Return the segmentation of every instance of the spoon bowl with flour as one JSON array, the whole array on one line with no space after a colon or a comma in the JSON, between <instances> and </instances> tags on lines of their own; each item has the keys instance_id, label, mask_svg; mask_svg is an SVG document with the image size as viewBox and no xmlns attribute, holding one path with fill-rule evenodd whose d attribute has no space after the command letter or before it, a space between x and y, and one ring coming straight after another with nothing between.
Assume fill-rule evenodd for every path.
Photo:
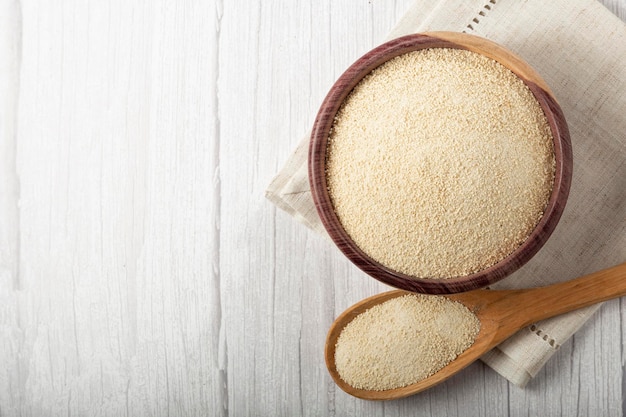
<instances>
[{"instance_id":1,"label":"spoon bowl with flour","mask_svg":"<svg viewBox=\"0 0 626 417\"><path fill-rule=\"evenodd\" d=\"M402 398L421 392L446 380L466 367L519 330L538 321L604 301L626 295L626 262L573 280L545 287L517 290L478 290L447 296L428 296L399 290L382 293L366 299L352 306L337 318L329 330L325 347L326 364L333 379L342 390L355 397L371 400L389 400Z\"/></svg>"}]
</instances>

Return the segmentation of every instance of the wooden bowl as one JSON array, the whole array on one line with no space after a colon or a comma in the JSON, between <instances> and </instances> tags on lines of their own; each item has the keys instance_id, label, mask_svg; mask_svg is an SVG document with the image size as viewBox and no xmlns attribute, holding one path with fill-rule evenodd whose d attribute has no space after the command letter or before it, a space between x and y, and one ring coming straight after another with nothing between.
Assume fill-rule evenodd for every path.
<instances>
[{"instance_id":1,"label":"wooden bowl","mask_svg":"<svg viewBox=\"0 0 626 417\"><path fill-rule=\"evenodd\" d=\"M557 225L565 206L570 189L572 170L572 152L568 128L561 109L548 86L534 70L521 59L494 42L472 35L449 32L433 32L406 36L388 42L367 53L346 70L329 91L317 115L310 140L308 168L310 185L316 208L327 231L337 246L353 263L369 275L391 286L410 291L429 294L447 294L468 291L484 287L500 280L512 273L532 258L545 243ZM543 216L524 243L508 256L493 266L470 275L441 279L431 279L406 275L390 269L369 257L357 246L343 228L334 210L327 187L326 176L326 153L329 134L336 114L345 98L360 81L375 68L398 55L425 48L452 48L469 50L493 59L512 71L529 87L546 115L554 141L556 168L553 189Z\"/></svg>"}]
</instances>

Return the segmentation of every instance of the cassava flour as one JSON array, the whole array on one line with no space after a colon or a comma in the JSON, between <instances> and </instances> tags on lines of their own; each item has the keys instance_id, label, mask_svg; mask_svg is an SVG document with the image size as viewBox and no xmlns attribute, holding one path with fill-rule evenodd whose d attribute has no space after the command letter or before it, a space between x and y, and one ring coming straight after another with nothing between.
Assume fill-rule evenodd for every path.
<instances>
[{"instance_id":1,"label":"cassava flour","mask_svg":"<svg viewBox=\"0 0 626 417\"><path fill-rule=\"evenodd\" d=\"M345 100L337 114L329 138L327 153L327 185L334 209L345 230L365 253L388 268L411 276L425 278L447 278L472 274L493 265L510 254L524 242L540 220L550 196L554 180L555 164L552 137L546 117L530 90L513 72L491 59L471 51L443 48L434 48L407 53L391 60L375 69L359 83Z\"/></svg>"},{"instance_id":2,"label":"cassava flour","mask_svg":"<svg viewBox=\"0 0 626 417\"><path fill-rule=\"evenodd\" d=\"M335 347L335 366L342 380L356 388L371 390L385 390L402 387L417 382L430 376L445 366L472 345L480 329L480 323L477 317L462 304L441 296L428 296L415 294L397 297L375 306L357 316L342 330Z\"/></svg>"}]
</instances>

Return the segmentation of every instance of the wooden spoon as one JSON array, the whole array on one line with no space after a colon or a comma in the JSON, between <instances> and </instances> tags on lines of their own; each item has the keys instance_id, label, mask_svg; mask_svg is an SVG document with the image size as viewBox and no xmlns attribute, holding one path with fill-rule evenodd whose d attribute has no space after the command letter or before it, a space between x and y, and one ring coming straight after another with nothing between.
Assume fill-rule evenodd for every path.
<instances>
[{"instance_id":1,"label":"wooden spoon","mask_svg":"<svg viewBox=\"0 0 626 417\"><path fill-rule=\"evenodd\" d=\"M531 289L515 290L480 290L445 296L450 299L462 303L477 315L481 323L481 329L473 345L446 366L431 376L414 384L405 387L381 391L373 391L354 388L340 378L335 365L335 348L338 337L345 326L358 315L370 308L393 298L412 293L400 290L382 293L366 299L352 306L337 318L330 328L325 345L326 364L332 377L338 386L347 393L359 398L371 400L388 400L406 397L417 393L439 384L475 361L488 351L521 329L535 322L610 299L626 295L626 262L619 265L569 281L549 286Z\"/></svg>"}]
</instances>

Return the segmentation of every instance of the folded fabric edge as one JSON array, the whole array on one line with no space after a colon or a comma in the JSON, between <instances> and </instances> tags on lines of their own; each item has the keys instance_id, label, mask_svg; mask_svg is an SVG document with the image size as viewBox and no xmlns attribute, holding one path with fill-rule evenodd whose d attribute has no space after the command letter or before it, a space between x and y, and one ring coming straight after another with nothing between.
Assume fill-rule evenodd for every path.
<instances>
[{"instance_id":1,"label":"folded fabric edge","mask_svg":"<svg viewBox=\"0 0 626 417\"><path fill-rule=\"evenodd\" d=\"M285 184L284 179L284 175L278 174L272 181L265 192L265 198L269 201L301 223L305 225L308 228L319 233L319 228L317 225L313 224L300 214L300 211L287 200L282 197L284 195L283 190ZM306 193L308 191L299 191L302 193Z\"/></svg>"},{"instance_id":2,"label":"folded fabric edge","mask_svg":"<svg viewBox=\"0 0 626 417\"><path fill-rule=\"evenodd\" d=\"M481 357L481 361L484 363L500 375L506 375L506 379L520 388L524 388L526 386L533 376L516 361L511 358L498 347L494 348Z\"/></svg>"},{"instance_id":3,"label":"folded fabric edge","mask_svg":"<svg viewBox=\"0 0 626 417\"><path fill-rule=\"evenodd\" d=\"M307 160L308 150L308 141L311 134L306 134L298 143L295 149L288 158L283 167L271 181L265 192L265 198L306 226L308 228L325 236L328 236L318 217L312 198L308 180Z\"/></svg>"},{"instance_id":4,"label":"folded fabric edge","mask_svg":"<svg viewBox=\"0 0 626 417\"><path fill-rule=\"evenodd\" d=\"M320 231L318 225L313 224L307 220L304 216L300 215L300 213L296 208L280 197L280 189L272 189L270 184L265 194L266 199L291 216L296 220L311 230L319 233Z\"/></svg>"}]
</instances>

